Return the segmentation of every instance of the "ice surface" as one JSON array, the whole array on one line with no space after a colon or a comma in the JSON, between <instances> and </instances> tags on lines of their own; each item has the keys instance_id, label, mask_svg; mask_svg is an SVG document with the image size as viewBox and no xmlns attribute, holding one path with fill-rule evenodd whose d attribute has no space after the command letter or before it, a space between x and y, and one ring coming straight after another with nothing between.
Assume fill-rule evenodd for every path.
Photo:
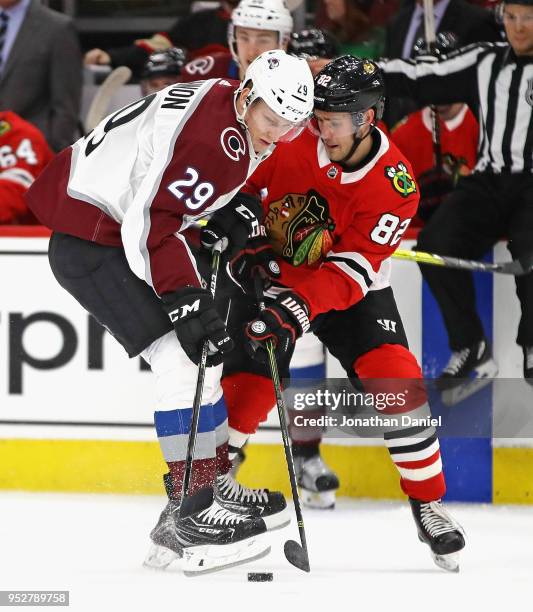
<instances>
[{"instance_id":1,"label":"ice surface","mask_svg":"<svg viewBox=\"0 0 533 612\"><path fill-rule=\"evenodd\" d=\"M272 533L272 553L264 559L214 574L191 578L184 577L177 562L164 572L144 569L142 562L149 545L148 534L165 502L163 498L123 496L11 493L2 492L0 498L0 590L70 590L70 609L77 611L159 611L201 612L205 610L254 612L261 610L306 612L339 610L354 611L456 612L474 608L474 612L531 610L533 571L533 507L514 507L452 504L448 507L467 532L467 547L461 557L461 573L450 574L436 568L431 560L427 547L419 543L407 503L341 500L334 511L303 511L311 558L311 574L307 575L290 566L282 554L285 539L299 539L295 521L288 528ZM247 571L274 572L273 583L247 583Z\"/></svg>"}]
</instances>

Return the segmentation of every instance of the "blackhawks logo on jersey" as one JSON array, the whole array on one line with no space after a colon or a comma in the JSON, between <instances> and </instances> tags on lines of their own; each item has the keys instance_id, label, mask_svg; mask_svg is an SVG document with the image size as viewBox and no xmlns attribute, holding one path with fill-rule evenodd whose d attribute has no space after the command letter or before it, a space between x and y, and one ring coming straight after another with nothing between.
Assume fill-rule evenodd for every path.
<instances>
[{"instance_id":1,"label":"blackhawks logo on jersey","mask_svg":"<svg viewBox=\"0 0 533 612\"><path fill-rule=\"evenodd\" d=\"M394 189L403 197L407 197L417 191L416 184L412 176L408 173L406 165L401 161L395 166L385 166L385 176L389 178Z\"/></svg>"},{"instance_id":2,"label":"blackhawks logo on jersey","mask_svg":"<svg viewBox=\"0 0 533 612\"><path fill-rule=\"evenodd\" d=\"M326 199L314 190L310 190L305 194L290 193L278 200L271 203L265 221L269 238L276 253L295 266L306 264L311 265L320 261L330 250L333 244L333 231L336 225L329 215L329 207Z\"/></svg>"},{"instance_id":3,"label":"blackhawks logo on jersey","mask_svg":"<svg viewBox=\"0 0 533 612\"><path fill-rule=\"evenodd\" d=\"M0 120L0 136L4 135L6 133L10 130L11 130L11 125L8 121L4 120Z\"/></svg>"}]
</instances>

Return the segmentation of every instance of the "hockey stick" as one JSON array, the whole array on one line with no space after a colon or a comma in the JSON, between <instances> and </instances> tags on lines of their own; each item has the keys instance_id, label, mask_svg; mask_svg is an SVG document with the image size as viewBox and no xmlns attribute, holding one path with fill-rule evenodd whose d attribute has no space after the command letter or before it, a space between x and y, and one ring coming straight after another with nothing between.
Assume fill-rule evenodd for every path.
<instances>
[{"instance_id":1,"label":"hockey stick","mask_svg":"<svg viewBox=\"0 0 533 612\"><path fill-rule=\"evenodd\" d=\"M438 255L421 251L409 250L398 248L391 256L396 259L431 265L463 270L519 276L527 274L533 271L533 251L521 257L510 262L489 263L478 261ZM201 228L207 224L206 220L201 219L194 224Z\"/></svg>"},{"instance_id":2,"label":"hockey stick","mask_svg":"<svg viewBox=\"0 0 533 612\"><path fill-rule=\"evenodd\" d=\"M433 254L420 251L397 249L392 256L393 258L416 262L422 264L427 264L457 269L520 276L530 273L533 269L533 252L523 256L510 262L490 263Z\"/></svg>"},{"instance_id":3,"label":"hockey stick","mask_svg":"<svg viewBox=\"0 0 533 612\"><path fill-rule=\"evenodd\" d=\"M436 40L436 32L434 12L434 5L433 0L424 0L423 6L424 14L424 35L426 43L426 49L429 54L432 53ZM433 149L434 153L435 167L442 171L442 155L439 120L435 105L430 106L431 115L432 133Z\"/></svg>"},{"instance_id":4,"label":"hockey stick","mask_svg":"<svg viewBox=\"0 0 533 612\"><path fill-rule=\"evenodd\" d=\"M95 96L92 101L86 116L85 127L87 133L94 129L103 118L107 115L111 99L119 89L129 81L132 75L132 71L127 66L119 66L110 73L99 87Z\"/></svg>"},{"instance_id":5,"label":"hockey stick","mask_svg":"<svg viewBox=\"0 0 533 612\"><path fill-rule=\"evenodd\" d=\"M185 468L182 492L182 501L185 500L189 493L195 444L197 437L202 397L206 370L209 345L209 341L207 339L203 344L200 361L198 367L198 374L195 395L192 408L191 425L188 441L185 464ZM215 293L220 262L221 242L219 241L214 245L213 249L211 267L210 290L213 297L215 297ZM183 506L183 502L180 508L180 513Z\"/></svg>"},{"instance_id":6,"label":"hockey stick","mask_svg":"<svg viewBox=\"0 0 533 612\"><path fill-rule=\"evenodd\" d=\"M281 430L292 495L300 538L300 544L293 540L287 540L284 545L284 553L287 559L291 564L305 572L310 572L310 564L301 506L297 484L291 442L289 436L286 415L286 409L281 390L281 386L275 354L274 342L270 338L266 343L270 372L273 384ZM261 311L265 309L265 305L263 293L263 283L260 275L255 275L254 281L257 303Z\"/></svg>"}]
</instances>

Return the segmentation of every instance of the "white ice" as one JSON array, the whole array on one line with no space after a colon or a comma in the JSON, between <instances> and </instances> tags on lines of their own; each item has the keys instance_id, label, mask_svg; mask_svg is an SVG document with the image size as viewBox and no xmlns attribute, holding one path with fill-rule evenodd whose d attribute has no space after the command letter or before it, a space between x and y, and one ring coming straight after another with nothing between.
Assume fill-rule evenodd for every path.
<instances>
[{"instance_id":1,"label":"white ice","mask_svg":"<svg viewBox=\"0 0 533 612\"><path fill-rule=\"evenodd\" d=\"M272 553L264 559L217 573L193 578L184 577L177 562L164 572L145 569L141 564L148 547L148 534L165 502L158 497L14 493L0 493L0 590L69 590L72 611L145 611L216 612L229 610L247 612L292 610L306 612L338 610L353 611L427 612L464 610L508 612L531 609L533 574L533 507L449 504L449 509L467 532L467 547L462 553L460 574L448 574L433 565L427 547L419 543L407 503L341 500L334 511L304 511L312 569L309 575L292 567L283 556L283 544L286 539L299 539L294 519L288 528L272 533ZM247 583L247 571L268 571L274 574L273 583Z\"/></svg>"}]
</instances>

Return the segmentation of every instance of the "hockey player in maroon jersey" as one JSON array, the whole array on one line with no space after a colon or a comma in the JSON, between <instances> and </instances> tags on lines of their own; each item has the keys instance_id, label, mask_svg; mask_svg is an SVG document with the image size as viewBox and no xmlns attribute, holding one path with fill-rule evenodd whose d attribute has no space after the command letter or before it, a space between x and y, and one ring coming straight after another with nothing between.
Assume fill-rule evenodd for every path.
<instances>
[{"instance_id":1,"label":"hockey player in maroon jersey","mask_svg":"<svg viewBox=\"0 0 533 612\"><path fill-rule=\"evenodd\" d=\"M0 224L13 224L22 225L35 223L35 219L24 201L24 195L35 179L53 157L53 153L49 147L43 134L33 125L11 111L0 111Z\"/></svg>"},{"instance_id":2,"label":"hockey player in maroon jersey","mask_svg":"<svg viewBox=\"0 0 533 612\"><path fill-rule=\"evenodd\" d=\"M383 114L384 86L381 71L373 61L344 56L328 64L315 78L314 132L308 130L292 143L279 146L274 153L248 180L247 187L253 194L268 189L264 203L264 222L268 239L255 238L231 261L231 274L243 288L250 290L251 271L259 268L271 281L267 308L259 314L254 299L240 301L231 311L229 328L238 347L225 360L223 386L231 426L230 445L238 445L257 428L275 402L265 359L264 341L273 339L282 377L286 378L295 340L308 330L313 331L343 366L349 379L357 379L367 392L409 390L409 399L404 406L390 405L383 414L430 414L421 371L410 350L389 282L390 258L416 211L419 197L410 163L375 125ZM408 497L421 541L429 545L435 562L446 570L458 569L457 552L464 547L463 531L443 508L440 498L446 493L438 440L434 426L399 427L383 436L391 457L399 471L401 488ZM276 255L282 275L272 278L269 245ZM242 320L249 320L245 333L237 334ZM254 362L246 357L247 352L254 356Z\"/></svg>"},{"instance_id":3,"label":"hockey player in maroon jersey","mask_svg":"<svg viewBox=\"0 0 533 612\"><path fill-rule=\"evenodd\" d=\"M228 42L229 52L220 52L198 57L185 65L180 79L184 82L210 78L225 78L242 79L250 63L260 54L268 50L277 49L287 50L289 39L293 26L293 20L290 12L284 0L242 0L233 11L228 30Z\"/></svg>"},{"instance_id":4,"label":"hockey player in maroon jersey","mask_svg":"<svg viewBox=\"0 0 533 612\"><path fill-rule=\"evenodd\" d=\"M231 487L219 488L218 477L231 469L227 454L227 415L220 382L222 358L233 346L206 284L210 263L200 258L196 222L225 207L217 216L220 238L239 245L256 232L258 201L238 191L248 177L272 151L276 142L296 136L312 112L313 81L307 63L277 50L260 55L248 68L244 81L213 80L173 85L133 103L104 119L93 131L57 156L28 192L27 203L41 222L54 230L48 256L57 281L119 341L130 356L142 355L156 376L157 405L153 421L169 471L165 479L170 500L151 535L154 546L145 563L162 568L183 553L185 570L196 573L267 554L269 545L259 537L268 529L286 524L285 501L281 494L244 488L234 480ZM205 381L189 497L181 499L186 451L201 348L208 339L211 347Z\"/></svg>"}]
</instances>

